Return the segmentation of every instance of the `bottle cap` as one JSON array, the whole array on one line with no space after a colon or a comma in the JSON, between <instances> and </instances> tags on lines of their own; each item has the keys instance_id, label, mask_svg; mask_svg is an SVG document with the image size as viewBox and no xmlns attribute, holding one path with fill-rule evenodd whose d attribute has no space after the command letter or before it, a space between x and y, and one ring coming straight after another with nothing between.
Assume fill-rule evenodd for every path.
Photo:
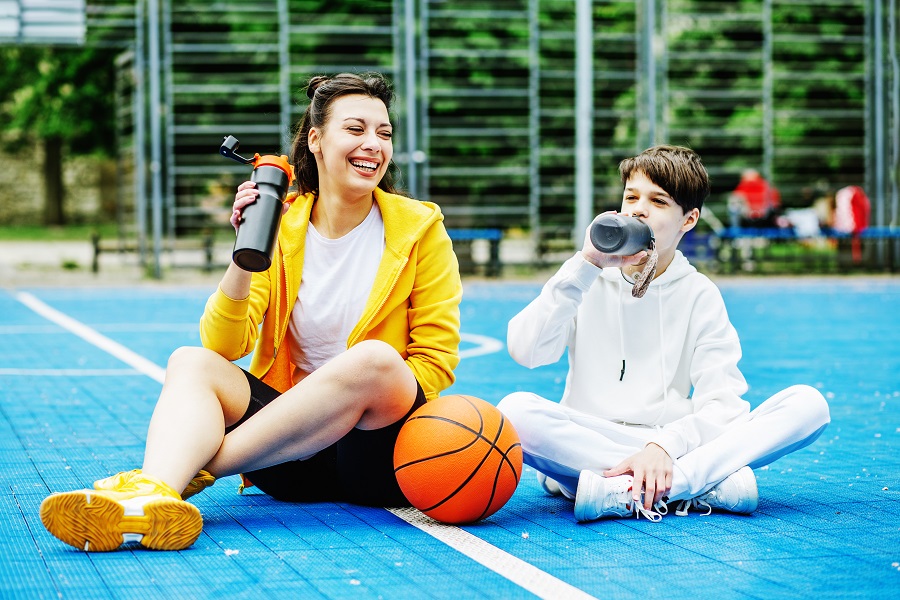
<instances>
[{"instance_id":1,"label":"bottle cap","mask_svg":"<svg viewBox=\"0 0 900 600\"><path fill-rule=\"evenodd\" d=\"M289 181L289 185L294 183L296 179L293 165L291 165L286 155L277 156L273 155L265 155L261 156L257 153L256 153L252 162L255 168L262 166L271 166L281 169L288 177Z\"/></svg>"}]
</instances>

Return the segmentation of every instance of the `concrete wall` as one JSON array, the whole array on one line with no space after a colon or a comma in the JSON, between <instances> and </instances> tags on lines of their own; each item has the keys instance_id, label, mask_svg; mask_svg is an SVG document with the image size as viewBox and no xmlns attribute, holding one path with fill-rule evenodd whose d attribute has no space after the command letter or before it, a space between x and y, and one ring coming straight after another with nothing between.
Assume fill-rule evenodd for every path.
<instances>
[{"instance_id":1,"label":"concrete wall","mask_svg":"<svg viewBox=\"0 0 900 600\"><path fill-rule=\"evenodd\" d=\"M71 224L86 224L115 221L117 189L115 160L92 157L69 157L64 158L63 175L65 191L64 209L67 222ZM0 212L4 225L42 225L44 216L43 203L44 185L42 173L43 150L39 144L32 148L27 148L16 154L0 153Z\"/></svg>"}]
</instances>

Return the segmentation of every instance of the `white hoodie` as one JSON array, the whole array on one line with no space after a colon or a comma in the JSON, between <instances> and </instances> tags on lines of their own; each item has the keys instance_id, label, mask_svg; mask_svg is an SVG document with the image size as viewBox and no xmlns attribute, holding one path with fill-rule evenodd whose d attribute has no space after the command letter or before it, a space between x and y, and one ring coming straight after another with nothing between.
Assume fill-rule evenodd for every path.
<instances>
[{"instance_id":1,"label":"white hoodie","mask_svg":"<svg viewBox=\"0 0 900 600\"><path fill-rule=\"evenodd\" d=\"M718 288L705 276L700 273L678 252L664 273L652 281L646 295L639 300L631 296L632 285L618 268L600 269L576 253L545 285L540 295L508 323L508 348L513 360L529 368L555 363L568 347L569 369L562 404L595 416L620 423L657 428L657 435L651 440L676 459L717 437L735 422L749 418L749 404L741 398L748 386L737 365L742 353L737 333L731 324Z\"/></svg>"}]
</instances>

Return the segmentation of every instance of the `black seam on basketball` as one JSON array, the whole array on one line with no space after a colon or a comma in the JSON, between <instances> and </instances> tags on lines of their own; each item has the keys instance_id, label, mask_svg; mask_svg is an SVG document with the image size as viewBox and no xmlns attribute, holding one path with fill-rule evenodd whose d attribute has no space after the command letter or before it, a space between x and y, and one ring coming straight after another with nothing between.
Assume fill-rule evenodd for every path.
<instances>
[{"instance_id":1,"label":"black seam on basketball","mask_svg":"<svg viewBox=\"0 0 900 600\"><path fill-rule=\"evenodd\" d=\"M503 460L501 459L494 475L494 479L490 495L482 513L475 519L477 521L483 519L489 511L495 497L498 483L503 466ZM502 457L504 455L500 452Z\"/></svg>"},{"instance_id":2,"label":"black seam on basketball","mask_svg":"<svg viewBox=\"0 0 900 600\"><path fill-rule=\"evenodd\" d=\"M489 498L482 512L474 521L478 521L484 518L492 506L496 494L497 488L504 464L505 462L512 472L517 487L520 478L519 474L509 458L508 453L514 448L522 445L519 441L503 451L494 442L493 447L502 456L494 475L494 479ZM505 417L501 413L501 422L497 432L497 440L500 436L506 423Z\"/></svg>"},{"instance_id":3,"label":"black seam on basketball","mask_svg":"<svg viewBox=\"0 0 900 600\"><path fill-rule=\"evenodd\" d=\"M475 434L476 437L469 444L456 449L449 450L440 454L425 457L394 467L395 474L400 470L411 465L463 451L476 443L480 440L487 442L490 446L497 448L502 453L496 445L496 441L502 431L505 421L501 414L501 421L500 426L497 431L497 437L492 441L483 434L484 427L483 418L481 425L481 430L477 431L466 425L455 420L437 415L423 415L413 418L418 419L432 419L446 422L457 426L471 433ZM410 418L408 422L414 419Z\"/></svg>"},{"instance_id":4,"label":"black seam on basketball","mask_svg":"<svg viewBox=\"0 0 900 600\"><path fill-rule=\"evenodd\" d=\"M464 446L437 454L424 457L411 461L395 467L394 470L395 474L406 467L430 460L447 456L461 452L476 444L482 437L476 437Z\"/></svg>"},{"instance_id":5,"label":"black seam on basketball","mask_svg":"<svg viewBox=\"0 0 900 600\"><path fill-rule=\"evenodd\" d=\"M444 421L446 422L455 424L475 434L484 437L484 423L482 419L479 430L472 429L471 427L451 418L438 415L421 415L419 416L411 417L406 423L416 420L423 420L428 419Z\"/></svg>"},{"instance_id":6,"label":"black seam on basketball","mask_svg":"<svg viewBox=\"0 0 900 600\"><path fill-rule=\"evenodd\" d=\"M411 417L407 422L419 419L433 419L455 425L475 435L471 443L463 447L431 456L418 459L398 466L394 468L395 475L401 470L412 465L438 458L455 454L469 448L480 440L484 440L489 446L476 468L472 469L467 478L454 490L435 505L421 509L422 512L428 512L440 507L466 487L484 465L491 454L495 450L500 454L500 458L488 501L480 515L474 521L482 520L489 510L496 495L497 487L504 462L511 469L517 486L520 479L520 475L507 454L514 448L522 446L520 442L515 443L504 451L499 448L497 443L507 422L504 414L500 413L500 422L493 440L489 439L484 433L485 426L484 417L476 405L466 396L460 396L474 409L479 419L479 431L475 430L469 426L450 418L438 415L419 415Z\"/></svg>"},{"instance_id":7,"label":"black seam on basketball","mask_svg":"<svg viewBox=\"0 0 900 600\"><path fill-rule=\"evenodd\" d=\"M433 506L422 509L422 512L425 512L436 509L451 499L470 482L485 463L488 458L495 447L491 446L482 458L477 467L471 470L467 478L451 493L446 496L439 502Z\"/></svg>"},{"instance_id":8,"label":"black seam on basketball","mask_svg":"<svg viewBox=\"0 0 900 600\"><path fill-rule=\"evenodd\" d=\"M521 443L517 442L511 446L505 451L497 450L501 453L502 459L500 464L507 463L509 467L515 475L516 483L517 485L521 477L519 473L508 456L509 452L513 449L517 447L521 447Z\"/></svg>"},{"instance_id":9,"label":"black seam on basketball","mask_svg":"<svg viewBox=\"0 0 900 600\"><path fill-rule=\"evenodd\" d=\"M493 445L495 444L484 434L484 423L482 418L480 431L473 429L469 426L447 417L436 415L421 415L419 416L410 418L407 423L414 420L427 419L439 420L456 425L476 435L478 439L481 439ZM502 420L500 429L502 429L503 420Z\"/></svg>"}]
</instances>

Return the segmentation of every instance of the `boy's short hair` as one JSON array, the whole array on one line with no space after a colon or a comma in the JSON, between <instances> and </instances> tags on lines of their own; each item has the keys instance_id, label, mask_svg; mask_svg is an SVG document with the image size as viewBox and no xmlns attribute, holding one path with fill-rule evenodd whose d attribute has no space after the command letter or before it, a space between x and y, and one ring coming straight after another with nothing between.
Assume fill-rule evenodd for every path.
<instances>
[{"instance_id":1,"label":"boy's short hair","mask_svg":"<svg viewBox=\"0 0 900 600\"><path fill-rule=\"evenodd\" d=\"M642 173L654 183L665 190L686 213L694 208L701 209L710 191L709 177L699 155L689 148L671 145L659 145L648 148L634 157L625 159L619 163L619 171L623 186L634 173Z\"/></svg>"}]
</instances>

